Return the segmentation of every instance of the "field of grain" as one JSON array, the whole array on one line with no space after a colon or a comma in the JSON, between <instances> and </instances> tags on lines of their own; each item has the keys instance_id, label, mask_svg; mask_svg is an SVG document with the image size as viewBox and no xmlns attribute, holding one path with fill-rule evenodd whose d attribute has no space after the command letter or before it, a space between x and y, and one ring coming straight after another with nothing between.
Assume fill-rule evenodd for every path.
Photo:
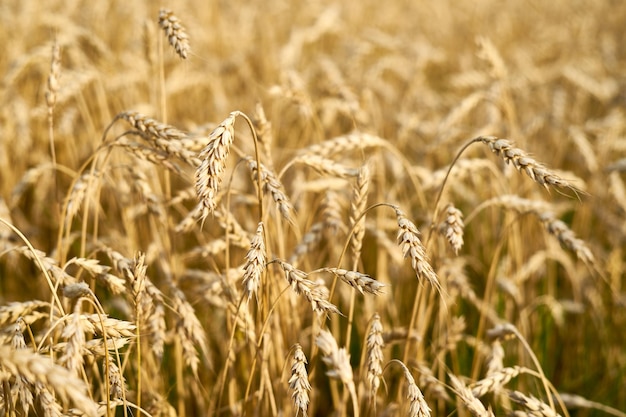
<instances>
[{"instance_id":1,"label":"field of grain","mask_svg":"<svg viewBox=\"0 0 626 417\"><path fill-rule=\"evenodd\" d=\"M0 228L0 410L3 416L469 416L626 416L626 185L626 2L609 0L501 1L238 1L3 0L0 5Z\"/></svg>"}]
</instances>

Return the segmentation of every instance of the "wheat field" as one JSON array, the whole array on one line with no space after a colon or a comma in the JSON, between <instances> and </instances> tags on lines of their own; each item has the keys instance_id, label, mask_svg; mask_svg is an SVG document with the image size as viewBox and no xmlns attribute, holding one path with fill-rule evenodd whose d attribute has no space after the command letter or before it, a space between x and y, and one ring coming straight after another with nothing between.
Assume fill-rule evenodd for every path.
<instances>
[{"instance_id":1,"label":"wheat field","mask_svg":"<svg viewBox=\"0 0 626 417\"><path fill-rule=\"evenodd\" d=\"M169 1L3 0L0 4L0 77L0 409L5 416L508 416L626 416L626 253L626 77L626 1L432 1Z\"/></svg>"}]
</instances>

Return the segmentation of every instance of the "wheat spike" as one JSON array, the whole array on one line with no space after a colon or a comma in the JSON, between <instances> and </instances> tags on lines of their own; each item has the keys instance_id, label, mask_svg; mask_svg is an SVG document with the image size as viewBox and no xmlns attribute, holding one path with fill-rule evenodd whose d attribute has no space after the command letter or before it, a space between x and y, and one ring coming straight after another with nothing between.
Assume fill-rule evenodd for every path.
<instances>
[{"instance_id":1,"label":"wheat spike","mask_svg":"<svg viewBox=\"0 0 626 417\"><path fill-rule=\"evenodd\" d=\"M308 379L308 374L306 368L307 360L299 343L294 346L294 353L291 371L291 375L288 382L289 383L289 387L293 392L292 397L294 404L298 411L302 411L303 416L306 417L309 401L309 396L308 392L312 389Z\"/></svg>"},{"instance_id":2,"label":"wheat spike","mask_svg":"<svg viewBox=\"0 0 626 417\"><path fill-rule=\"evenodd\" d=\"M514 146L509 140L500 138L493 136L481 136L474 140L479 141L487 145L494 153L502 158L506 163L510 163L519 171L523 171L534 181L548 189L551 187L562 188L566 188L580 194L581 190L539 162L532 158L523 150Z\"/></svg>"},{"instance_id":3,"label":"wheat spike","mask_svg":"<svg viewBox=\"0 0 626 417\"><path fill-rule=\"evenodd\" d=\"M237 112L232 112L210 135L206 146L201 152L199 156L201 163L196 171L196 188L198 199L203 204L202 218L204 219L209 213L213 214L217 206L218 191L222 180L222 175L225 169L226 160L229 154L231 145L234 138L234 123Z\"/></svg>"},{"instance_id":4,"label":"wheat spike","mask_svg":"<svg viewBox=\"0 0 626 417\"><path fill-rule=\"evenodd\" d=\"M185 29L178 18L174 15L172 11L165 9L161 9L159 12L158 22L160 27L164 30L166 36L170 44L181 58L186 59L190 50L189 39Z\"/></svg>"},{"instance_id":5,"label":"wheat spike","mask_svg":"<svg viewBox=\"0 0 626 417\"><path fill-rule=\"evenodd\" d=\"M441 286L437 276L429 262L425 249L419 237L420 233L414 223L409 220L400 208L395 207L396 216L398 225L397 243L401 248L405 258L411 258L411 264L419 279L425 279L434 287L440 290Z\"/></svg>"},{"instance_id":6,"label":"wheat spike","mask_svg":"<svg viewBox=\"0 0 626 417\"><path fill-rule=\"evenodd\" d=\"M366 342L367 372L367 378L370 385L370 396L375 397L379 387L382 374L382 369L383 353L382 349L384 345L383 336L382 338L383 329L379 314L375 312Z\"/></svg>"},{"instance_id":7,"label":"wheat spike","mask_svg":"<svg viewBox=\"0 0 626 417\"><path fill-rule=\"evenodd\" d=\"M251 246L246 256L246 262L243 269L245 270L242 282L244 290L247 295L248 301L252 296L252 295L257 293L261 280L261 276L265 268L266 260L266 255L264 239L264 227L262 222L259 222L256 233L251 242Z\"/></svg>"}]
</instances>

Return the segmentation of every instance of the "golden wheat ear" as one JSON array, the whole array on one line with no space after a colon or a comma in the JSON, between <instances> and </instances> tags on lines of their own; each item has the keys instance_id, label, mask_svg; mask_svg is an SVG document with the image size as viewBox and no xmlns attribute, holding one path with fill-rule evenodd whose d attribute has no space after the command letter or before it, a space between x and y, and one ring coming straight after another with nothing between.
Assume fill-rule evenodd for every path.
<instances>
[{"instance_id":1,"label":"golden wheat ear","mask_svg":"<svg viewBox=\"0 0 626 417\"><path fill-rule=\"evenodd\" d=\"M174 15L172 11L165 9L160 9L158 20L159 25L164 31L168 41L178 55L183 59L187 59L190 50L189 39L185 29L182 25L180 19Z\"/></svg>"}]
</instances>

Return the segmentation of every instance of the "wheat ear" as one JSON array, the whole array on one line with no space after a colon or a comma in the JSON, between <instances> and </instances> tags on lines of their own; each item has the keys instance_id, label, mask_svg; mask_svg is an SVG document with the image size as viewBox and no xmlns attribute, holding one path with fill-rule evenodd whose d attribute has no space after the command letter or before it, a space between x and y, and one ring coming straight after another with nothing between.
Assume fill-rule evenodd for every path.
<instances>
[{"instance_id":1,"label":"wheat ear","mask_svg":"<svg viewBox=\"0 0 626 417\"><path fill-rule=\"evenodd\" d=\"M513 391L509 393L509 398L514 402L520 405L526 409L529 415L536 417L560 417L560 415L554 411L551 407L534 397L532 396L528 396L518 391Z\"/></svg>"},{"instance_id":2,"label":"wheat ear","mask_svg":"<svg viewBox=\"0 0 626 417\"><path fill-rule=\"evenodd\" d=\"M236 112L232 112L210 135L208 139L208 143L199 155L201 163L196 172L196 189L198 198L203 206L203 219L209 214L214 212L217 206L217 194L222 180L222 176L234 137L234 125Z\"/></svg>"},{"instance_id":3,"label":"wheat ear","mask_svg":"<svg viewBox=\"0 0 626 417\"><path fill-rule=\"evenodd\" d=\"M456 254L460 250L464 243L463 239L464 229L463 217L462 212L449 203L445 210L445 219L439 224L439 232L445 237Z\"/></svg>"},{"instance_id":4,"label":"wheat ear","mask_svg":"<svg viewBox=\"0 0 626 417\"><path fill-rule=\"evenodd\" d=\"M326 374L331 378L340 380L349 392L353 403L353 412L355 417L359 416L359 410L352 368L350 362L350 355L345 348L339 348L337 342L330 332L322 329L316 339L316 344L323 353L322 359L329 369Z\"/></svg>"},{"instance_id":5,"label":"wheat ear","mask_svg":"<svg viewBox=\"0 0 626 417\"><path fill-rule=\"evenodd\" d=\"M306 417L309 401L309 396L308 392L312 389L308 379L308 375L306 367L307 360L300 344L296 343L294 347L294 355L291 370L291 375L289 381L289 388L293 391L292 398L297 409L296 416L297 417L299 411L301 411L304 417Z\"/></svg>"},{"instance_id":6,"label":"wheat ear","mask_svg":"<svg viewBox=\"0 0 626 417\"><path fill-rule=\"evenodd\" d=\"M479 400L473 395L471 390L458 378L454 375L450 374L449 376L453 388L458 396L465 405L466 407L474 417L494 417L493 413L489 410L487 410L480 400Z\"/></svg>"},{"instance_id":7,"label":"wheat ear","mask_svg":"<svg viewBox=\"0 0 626 417\"><path fill-rule=\"evenodd\" d=\"M266 252L264 240L264 227L262 222L259 222L255 236L252 239L250 249L246 256L246 262L243 269L245 270L242 282L244 290L249 301L252 295L257 293L261 281L261 277L265 269L266 259Z\"/></svg>"},{"instance_id":8,"label":"wheat ear","mask_svg":"<svg viewBox=\"0 0 626 417\"><path fill-rule=\"evenodd\" d=\"M312 281L307 278L309 274L292 266L288 263L278 260L276 260L285 273L285 276L292 289L296 294L304 296L311 304L313 311L320 313L332 313L341 314L336 306L329 302L329 292L326 286Z\"/></svg>"},{"instance_id":9,"label":"wheat ear","mask_svg":"<svg viewBox=\"0 0 626 417\"><path fill-rule=\"evenodd\" d=\"M18 376L22 376L32 383L40 382L46 387L50 387L56 392L63 401L71 400L75 405L89 417L96 417L99 415L97 411L95 403L87 396L87 387L83 381L79 379L66 369L53 363L49 357L43 356L32 352L26 349L15 350L7 346L0 346L0 367L5 371L0 373L0 379L5 381L13 375Z\"/></svg>"},{"instance_id":10,"label":"wheat ear","mask_svg":"<svg viewBox=\"0 0 626 417\"><path fill-rule=\"evenodd\" d=\"M419 279L425 279L434 287L441 292L441 286L437 276L429 262L425 248L419 237L420 233L414 223L408 219L405 213L398 207L394 206L398 225L397 243L401 248L405 258L411 258L411 264Z\"/></svg>"},{"instance_id":11,"label":"wheat ear","mask_svg":"<svg viewBox=\"0 0 626 417\"><path fill-rule=\"evenodd\" d=\"M402 367L407 384L407 398L409 401L409 408L408 417L430 417L431 413L431 410L424 398L423 394L417 385L413 376L405 364L401 361L396 359L392 359L392 363L397 363Z\"/></svg>"},{"instance_id":12,"label":"wheat ear","mask_svg":"<svg viewBox=\"0 0 626 417\"><path fill-rule=\"evenodd\" d=\"M380 386L380 381L382 374L382 369L383 353L382 349L384 345L384 341L382 336L383 330L379 314L375 313L373 317L372 322L366 343L367 369L367 378L370 385L370 394L372 398L376 397L377 390Z\"/></svg>"},{"instance_id":13,"label":"wheat ear","mask_svg":"<svg viewBox=\"0 0 626 417\"><path fill-rule=\"evenodd\" d=\"M174 15L172 11L165 9L161 9L159 12L158 22L160 27L164 30L166 36L170 44L181 58L186 59L190 49L188 36L185 29L178 18Z\"/></svg>"}]
</instances>

